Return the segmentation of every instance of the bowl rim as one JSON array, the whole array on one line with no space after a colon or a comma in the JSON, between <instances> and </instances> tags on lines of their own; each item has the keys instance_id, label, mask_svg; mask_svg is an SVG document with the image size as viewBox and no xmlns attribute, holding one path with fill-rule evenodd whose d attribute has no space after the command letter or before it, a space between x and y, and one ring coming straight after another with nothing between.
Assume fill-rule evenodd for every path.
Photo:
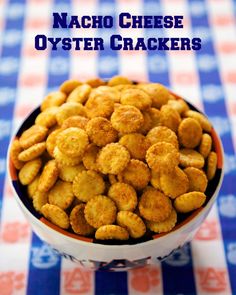
<instances>
[{"instance_id":1,"label":"bowl rim","mask_svg":"<svg viewBox=\"0 0 236 295\"><path fill-rule=\"evenodd\" d=\"M193 225L198 218L210 209L215 201L221 187L223 181L224 175L224 150L222 142L220 137L214 128L212 127L219 145L219 151L221 155L221 159L222 161L220 178L215 190L207 204L188 221L184 223L177 228L156 238L145 241L132 244L116 244L108 245L106 244L89 242L81 239L77 239L70 236L66 235L43 222L34 215L24 204L13 185L13 181L10 170L10 148L17 134L24 123L40 106L33 109L28 115L26 119L22 120L18 127L14 130L13 134L9 143L7 154L7 175L12 190L15 198L17 202L23 210L30 214L30 215L40 228L41 227L50 232L60 236L65 240L72 242L91 248L111 249L118 250L122 250L126 248L141 248L147 245L155 244L156 242L177 234L180 233ZM195 108L198 112L203 113L200 110L187 100L171 91L168 91L176 97L184 100L191 106ZM30 223L28 219L26 221ZM202 113L206 116L207 118L206 114ZM152 235L157 235L156 233Z\"/></svg>"}]
</instances>

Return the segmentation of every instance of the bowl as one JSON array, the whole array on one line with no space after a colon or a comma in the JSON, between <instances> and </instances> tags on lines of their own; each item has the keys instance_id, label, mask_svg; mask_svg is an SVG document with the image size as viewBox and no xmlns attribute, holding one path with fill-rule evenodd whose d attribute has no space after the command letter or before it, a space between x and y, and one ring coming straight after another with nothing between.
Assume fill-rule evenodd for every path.
<instances>
[{"instance_id":1,"label":"bowl","mask_svg":"<svg viewBox=\"0 0 236 295\"><path fill-rule=\"evenodd\" d=\"M155 234L144 240L137 240L137 243L132 242L125 244L102 244L91 238L82 237L64 230L51 223L43 217L33 208L32 203L26 195L26 190L20 183L17 178L17 172L12 163L8 153L7 161L8 173L15 198L26 218L31 225L34 232L38 235L40 239L49 244L57 253L70 260L77 263L81 266L96 270L121 271L154 263L164 259L185 244L193 239L194 235L207 216L215 201L220 189L223 178L223 165L224 153L220 138L213 127L210 133L213 139L213 143L218 159L217 169L215 177L208 185L206 193L208 197L207 201L202 208L195 211L178 223L176 227L169 233ZM16 133L12 140L16 137L19 137L23 131L33 125L35 119L41 110L38 106L25 120ZM193 105L186 101L190 108L199 112ZM178 95L171 93L178 99Z\"/></svg>"}]
</instances>

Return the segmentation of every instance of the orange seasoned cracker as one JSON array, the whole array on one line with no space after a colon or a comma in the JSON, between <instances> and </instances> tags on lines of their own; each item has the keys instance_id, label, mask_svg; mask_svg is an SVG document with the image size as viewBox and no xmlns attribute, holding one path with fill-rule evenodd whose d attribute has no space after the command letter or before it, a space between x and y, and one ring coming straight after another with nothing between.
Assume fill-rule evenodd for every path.
<instances>
[{"instance_id":1,"label":"orange seasoned cracker","mask_svg":"<svg viewBox=\"0 0 236 295\"><path fill-rule=\"evenodd\" d=\"M169 217L171 213L172 209L172 205L170 199L161 192L153 188L152 188L145 190L140 199L138 207L140 213L142 217L150 221L159 222L163 221Z\"/></svg>"},{"instance_id":2,"label":"orange seasoned cracker","mask_svg":"<svg viewBox=\"0 0 236 295\"><path fill-rule=\"evenodd\" d=\"M153 121L151 116L148 110L144 110L146 111L142 111L143 119L144 120L142 125L140 129L139 130L140 133L146 135L148 132L153 126Z\"/></svg>"},{"instance_id":3,"label":"orange seasoned cracker","mask_svg":"<svg viewBox=\"0 0 236 295\"><path fill-rule=\"evenodd\" d=\"M162 125L161 120L161 114L160 110L157 109L152 107L153 108L148 109L147 111L150 117L152 122L151 124L151 128L152 128Z\"/></svg>"},{"instance_id":4,"label":"orange seasoned cracker","mask_svg":"<svg viewBox=\"0 0 236 295\"><path fill-rule=\"evenodd\" d=\"M205 192L208 182L206 175L203 171L194 167L188 167L184 169L184 172L187 176L189 180L189 192L194 191L196 191Z\"/></svg>"},{"instance_id":5,"label":"orange seasoned cracker","mask_svg":"<svg viewBox=\"0 0 236 295\"><path fill-rule=\"evenodd\" d=\"M199 153L196 151L192 149L190 149L184 148L180 150L180 165L184 167L190 167L201 168L203 167L205 162L203 156Z\"/></svg>"},{"instance_id":6,"label":"orange seasoned cracker","mask_svg":"<svg viewBox=\"0 0 236 295\"><path fill-rule=\"evenodd\" d=\"M107 83L100 78L95 77L95 78L88 79L86 82L86 84L90 85L93 89L94 88L101 86L103 86Z\"/></svg>"},{"instance_id":7,"label":"orange seasoned cracker","mask_svg":"<svg viewBox=\"0 0 236 295\"><path fill-rule=\"evenodd\" d=\"M169 105L164 105L161 107L160 114L160 120L161 124L169 128L175 132L177 132L179 124L180 124L181 120L181 118L178 112Z\"/></svg>"},{"instance_id":8,"label":"orange seasoned cracker","mask_svg":"<svg viewBox=\"0 0 236 295\"><path fill-rule=\"evenodd\" d=\"M130 159L130 155L127 149L118 143L110 143L103 147L99 153L97 159L97 164L100 171L104 174L117 174L121 172L127 165Z\"/></svg>"},{"instance_id":9,"label":"orange seasoned cracker","mask_svg":"<svg viewBox=\"0 0 236 295\"><path fill-rule=\"evenodd\" d=\"M126 77L117 75L118 76L113 76L108 82L108 86L127 85L125 84L131 85L132 83L132 81L131 81L127 78Z\"/></svg>"},{"instance_id":10,"label":"orange seasoned cracker","mask_svg":"<svg viewBox=\"0 0 236 295\"><path fill-rule=\"evenodd\" d=\"M67 95L71 93L75 88L82 84L80 81L74 79L70 79L65 81L60 85L59 90Z\"/></svg>"},{"instance_id":11,"label":"orange seasoned cracker","mask_svg":"<svg viewBox=\"0 0 236 295\"><path fill-rule=\"evenodd\" d=\"M44 98L42 103L41 104L41 111L44 111L49 108L53 107L57 107L63 104L66 100L66 94L60 91L55 91L50 93Z\"/></svg>"},{"instance_id":12,"label":"orange seasoned cracker","mask_svg":"<svg viewBox=\"0 0 236 295\"><path fill-rule=\"evenodd\" d=\"M111 224L115 221L116 217L116 208L115 204L111 199L107 197L102 195L98 195L89 200L86 205L84 210L85 218L88 223L95 228L99 228L99 227L104 225Z\"/></svg>"},{"instance_id":13,"label":"orange seasoned cracker","mask_svg":"<svg viewBox=\"0 0 236 295\"><path fill-rule=\"evenodd\" d=\"M23 167L24 163L25 162L20 161L18 158L18 156L22 151L23 150L20 144L18 139L14 139L14 140L11 145L10 150L10 157L15 168L17 169L21 169Z\"/></svg>"},{"instance_id":14,"label":"orange seasoned cracker","mask_svg":"<svg viewBox=\"0 0 236 295\"><path fill-rule=\"evenodd\" d=\"M164 126L158 126L153 128L148 132L147 137L147 138L151 143L152 145L159 142L166 142L171 144L175 146L176 149L180 148L179 147L178 140L176 134L170 129Z\"/></svg>"},{"instance_id":15,"label":"orange seasoned cracker","mask_svg":"<svg viewBox=\"0 0 236 295\"><path fill-rule=\"evenodd\" d=\"M20 169L18 177L19 177L19 182L20 180L21 184L26 185L30 184L35 178L37 175L40 169L42 164L42 160L39 158L38 158L25 163L24 166Z\"/></svg>"},{"instance_id":16,"label":"orange seasoned cracker","mask_svg":"<svg viewBox=\"0 0 236 295\"><path fill-rule=\"evenodd\" d=\"M88 136L85 131L79 128L74 127L70 127L70 128L64 130L59 133L57 137L57 141L56 142L57 146L62 153L72 157L78 157L83 155L89 143L89 141Z\"/></svg>"},{"instance_id":17,"label":"orange seasoned cracker","mask_svg":"<svg viewBox=\"0 0 236 295\"><path fill-rule=\"evenodd\" d=\"M146 155L146 159L148 166L152 169L156 171L166 171L173 170L179 163L179 153L177 149L171 144L166 142L158 142L150 147L147 152Z\"/></svg>"},{"instance_id":18,"label":"orange seasoned cracker","mask_svg":"<svg viewBox=\"0 0 236 295\"><path fill-rule=\"evenodd\" d=\"M111 117L111 121L112 125L117 131L125 134L126 133L132 133L137 131L142 125L144 121L142 113L136 107L127 105L123 105L118 108L115 109Z\"/></svg>"},{"instance_id":19,"label":"orange seasoned cracker","mask_svg":"<svg viewBox=\"0 0 236 295\"><path fill-rule=\"evenodd\" d=\"M169 217L163 221L159 222L147 221L146 224L149 229L156 233L162 233L171 231L174 227L177 221L177 214L174 208L173 207L171 213Z\"/></svg>"},{"instance_id":20,"label":"orange seasoned cracker","mask_svg":"<svg viewBox=\"0 0 236 295\"><path fill-rule=\"evenodd\" d=\"M73 230L76 234L87 236L92 234L93 232L94 234L94 228L88 224L85 218L84 214L85 204L78 204L80 205L76 205L72 210L69 217L71 226Z\"/></svg>"},{"instance_id":21,"label":"orange seasoned cracker","mask_svg":"<svg viewBox=\"0 0 236 295\"><path fill-rule=\"evenodd\" d=\"M185 114L182 114L186 117L189 117L194 119L198 121L200 124L203 130L207 132L210 132L212 127L211 124L206 117L202 114L196 111L190 110L187 111L183 113Z\"/></svg>"},{"instance_id":22,"label":"orange seasoned cracker","mask_svg":"<svg viewBox=\"0 0 236 295\"><path fill-rule=\"evenodd\" d=\"M178 212L183 213L187 213L199 208L204 204L206 199L206 195L204 193L200 192L190 192L182 195L181 195L175 199L174 204L174 206L177 211Z\"/></svg>"},{"instance_id":23,"label":"orange seasoned cracker","mask_svg":"<svg viewBox=\"0 0 236 295\"><path fill-rule=\"evenodd\" d=\"M148 138L147 138L141 134L137 133L130 133L132 134L127 134L121 137L119 141L119 143L125 147L129 152L131 156L131 158L142 160L144 160L146 155L147 150L150 146L151 144Z\"/></svg>"},{"instance_id":24,"label":"orange seasoned cracker","mask_svg":"<svg viewBox=\"0 0 236 295\"><path fill-rule=\"evenodd\" d=\"M85 168L83 164L81 163L75 166L68 166L59 164L58 166L59 170L59 178L64 181L69 182L73 182L74 178L80 173L85 170Z\"/></svg>"},{"instance_id":25,"label":"orange seasoned cracker","mask_svg":"<svg viewBox=\"0 0 236 295\"><path fill-rule=\"evenodd\" d=\"M132 212L126 211L119 211L117 215L117 224L124 228L126 228L132 238L138 238L142 237L145 233L146 231L146 227L142 219L136 214Z\"/></svg>"},{"instance_id":26,"label":"orange seasoned cracker","mask_svg":"<svg viewBox=\"0 0 236 295\"><path fill-rule=\"evenodd\" d=\"M143 162L138 160L133 159L132 158L126 167L118 176L119 180L121 181L129 184L133 186L135 189L140 190L144 189L147 185L150 180L151 176L150 170L147 165Z\"/></svg>"},{"instance_id":27,"label":"orange seasoned cracker","mask_svg":"<svg viewBox=\"0 0 236 295\"><path fill-rule=\"evenodd\" d=\"M109 143L115 142L116 141L118 137L118 133L117 132L112 126L111 122L105 118L101 117L98 117L91 119L88 123L86 127L86 131L89 137L90 141L94 143L98 146L104 146Z\"/></svg>"},{"instance_id":28,"label":"orange seasoned cracker","mask_svg":"<svg viewBox=\"0 0 236 295\"><path fill-rule=\"evenodd\" d=\"M85 151L85 152L82 159L84 165L86 169L91 170L98 171L98 166L96 161L97 157L98 154L100 149L94 144L89 144Z\"/></svg>"},{"instance_id":29,"label":"orange seasoned cracker","mask_svg":"<svg viewBox=\"0 0 236 295\"><path fill-rule=\"evenodd\" d=\"M72 203L74 198L74 196L72 188L72 183L59 180L55 183L55 184L51 189L48 194L48 201L49 203L57 206L64 210L68 208Z\"/></svg>"},{"instance_id":30,"label":"orange seasoned cracker","mask_svg":"<svg viewBox=\"0 0 236 295\"><path fill-rule=\"evenodd\" d=\"M86 110L84 106L82 104L74 102L68 102L60 106L56 115L56 118L59 126L61 126L66 119L73 116L80 116L87 117Z\"/></svg>"},{"instance_id":31,"label":"orange seasoned cracker","mask_svg":"<svg viewBox=\"0 0 236 295\"><path fill-rule=\"evenodd\" d=\"M78 86L68 95L67 100L67 102L75 102L83 104L86 102L90 94L91 90L92 89L90 85L86 84L82 84Z\"/></svg>"},{"instance_id":32,"label":"orange seasoned cracker","mask_svg":"<svg viewBox=\"0 0 236 295\"><path fill-rule=\"evenodd\" d=\"M42 143L38 143L31 146L27 149L18 154L18 160L21 161L26 162L34 159L42 155L46 148L46 143L44 142L40 142Z\"/></svg>"},{"instance_id":33,"label":"orange seasoned cracker","mask_svg":"<svg viewBox=\"0 0 236 295\"><path fill-rule=\"evenodd\" d=\"M57 124L56 115L57 112L59 108L57 107L51 107L47 109L39 114L36 118L35 123L36 125L40 125L46 127L46 128L50 128Z\"/></svg>"},{"instance_id":34,"label":"orange seasoned cracker","mask_svg":"<svg viewBox=\"0 0 236 295\"><path fill-rule=\"evenodd\" d=\"M62 123L61 129L66 129L71 127L75 127L85 130L86 128L87 123L89 122L89 119L85 117L81 116L72 116L68 118Z\"/></svg>"},{"instance_id":35,"label":"orange seasoned cracker","mask_svg":"<svg viewBox=\"0 0 236 295\"><path fill-rule=\"evenodd\" d=\"M75 166L82 162L82 157L72 157L65 154L61 152L57 146L54 149L54 150L53 154L56 160L59 164L70 166Z\"/></svg>"},{"instance_id":36,"label":"orange seasoned cracker","mask_svg":"<svg viewBox=\"0 0 236 295\"><path fill-rule=\"evenodd\" d=\"M164 193L164 194L173 199L174 199L178 196L187 192L189 188L189 182L188 178L184 172L183 171L183 170L176 166L173 170L168 172L169 173L164 173L162 172L160 176L160 185L161 189Z\"/></svg>"},{"instance_id":37,"label":"orange seasoned cracker","mask_svg":"<svg viewBox=\"0 0 236 295\"><path fill-rule=\"evenodd\" d=\"M48 194L45 192L41 192L36 190L36 191L33 196L33 207L34 207L36 211L40 212L43 205L47 204L48 200Z\"/></svg>"},{"instance_id":38,"label":"orange seasoned cracker","mask_svg":"<svg viewBox=\"0 0 236 295\"><path fill-rule=\"evenodd\" d=\"M108 118L110 117L114 109L114 102L107 93L101 93L93 92L89 97L85 105L86 109L87 115L89 118L99 117L103 117Z\"/></svg>"},{"instance_id":39,"label":"orange seasoned cracker","mask_svg":"<svg viewBox=\"0 0 236 295\"><path fill-rule=\"evenodd\" d=\"M103 179L101 175L95 171L87 170L88 171L83 171L76 176L73 182L73 192L76 197L81 201L86 202L90 200L93 196L99 195L103 193L105 189L105 184Z\"/></svg>"},{"instance_id":40,"label":"orange seasoned cracker","mask_svg":"<svg viewBox=\"0 0 236 295\"><path fill-rule=\"evenodd\" d=\"M50 160L44 167L41 175L40 176L38 186L38 190L42 192L46 192L50 190L53 186L55 183L57 179L59 174L59 170L57 164L55 160Z\"/></svg>"},{"instance_id":41,"label":"orange seasoned cracker","mask_svg":"<svg viewBox=\"0 0 236 295\"><path fill-rule=\"evenodd\" d=\"M207 158L211 150L212 146L212 139L210 135L206 133L204 135L203 133L200 144L199 149L200 154L205 158Z\"/></svg>"},{"instance_id":42,"label":"orange seasoned cracker","mask_svg":"<svg viewBox=\"0 0 236 295\"><path fill-rule=\"evenodd\" d=\"M178 137L181 145L187 148L194 148L198 146L199 145L202 138L202 130L201 126L198 121L192 118L186 118L182 120L178 128Z\"/></svg>"},{"instance_id":43,"label":"orange seasoned cracker","mask_svg":"<svg viewBox=\"0 0 236 295\"><path fill-rule=\"evenodd\" d=\"M114 88L116 87L104 86L99 86L99 87L93 90L94 91L98 93L104 93L108 94L110 98L115 102L113 103L119 103L120 101L120 92L116 89Z\"/></svg>"},{"instance_id":44,"label":"orange seasoned cracker","mask_svg":"<svg viewBox=\"0 0 236 295\"><path fill-rule=\"evenodd\" d=\"M145 84L139 84L138 87L139 88L143 90L151 97L152 101L152 106L156 108L161 108L161 106L166 104L168 102L169 98L169 93L168 89L161 84L157 83L149 83Z\"/></svg>"},{"instance_id":45,"label":"orange seasoned cracker","mask_svg":"<svg viewBox=\"0 0 236 295\"><path fill-rule=\"evenodd\" d=\"M65 211L58 207L58 206L50 204L46 204L42 206L41 211L44 217L54 224L64 229L68 229L70 224L69 223L69 218Z\"/></svg>"},{"instance_id":46,"label":"orange seasoned cracker","mask_svg":"<svg viewBox=\"0 0 236 295\"><path fill-rule=\"evenodd\" d=\"M116 225L110 224L112 225L104 225L98 228L95 234L95 238L99 240L128 240L129 236L128 231L124 228L117 225Z\"/></svg>"},{"instance_id":47,"label":"orange seasoned cracker","mask_svg":"<svg viewBox=\"0 0 236 295\"><path fill-rule=\"evenodd\" d=\"M184 113L184 112L189 110L189 107L187 103L182 99L169 99L168 101L168 105L169 105L179 113L180 115Z\"/></svg>"},{"instance_id":48,"label":"orange seasoned cracker","mask_svg":"<svg viewBox=\"0 0 236 295\"><path fill-rule=\"evenodd\" d=\"M207 176L208 180L212 180L214 177L216 172L217 166L217 154L214 152L210 152L210 153L207 159Z\"/></svg>"},{"instance_id":49,"label":"orange seasoned cracker","mask_svg":"<svg viewBox=\"0 0 236 295\"><path fill-rule=\"evenodd\" d=\"M54 157L54 150L56 146L56 142L58 134L63 130L59 129L56 129L58 130L55 130L51 133L49 135L46 140L46 147L47 151L51 157Z\"/></svg>"},{"instance_id":50,"label":"orange seasoned cracker","mask_svg":"<svg viewBox=\"0 0 236 295\"><path fill-rule=\"evenodd\" d=\"M38 187L39 175L37 175L34 179L27 187L27 192L30 199L31 197L31 200L38 189Z\"/></svg>"},{"instance_id":51,"label":"orange seasoned cracker","mask_svg":"<svg viewBox=\"0 0 236 295\"><path fill-rule=\"evenodd\" d=\"M117 207L118 211L134 211L137 205L138 200L137 199L137 195L135 190L132 186L125 183L117 182L110 186L108 193L108 195L115 203Z\"/></svg>"},{"instance_id":52,"label":"orange seasoned cracker","mask_svg":"<svg viewBox=\"0 0 236 295\"><path fill-rule=\"evenodd\" d=\"M145 92L141 89L136 89L130 88L132 89L127 89L122 91L120 100L121 104L125 105L129 105L134 106L140 110L144 110L150 107L151 107L152 101L150 96Z\"/></svg>"},{"instance_id":53,"label":"orange seasoned cracker","mask_svg":"<svg viewBox=\"0 0 236 295\"><path fill-rule=\"evenodd\" d=\"M45 140L48 130L47 128L39 125L33 125L28 129L23 132L19 139L19 142L22 148L25 149L26 149L33 145L37 143L39 143Z\"/></svg>"}]
</instances>

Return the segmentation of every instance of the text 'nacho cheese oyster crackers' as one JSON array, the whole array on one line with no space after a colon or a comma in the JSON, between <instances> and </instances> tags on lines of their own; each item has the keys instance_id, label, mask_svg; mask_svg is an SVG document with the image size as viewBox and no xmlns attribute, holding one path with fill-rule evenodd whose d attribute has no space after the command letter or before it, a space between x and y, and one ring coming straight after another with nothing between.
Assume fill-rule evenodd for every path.
<instances>
[{"instance_id":1,"label":"text 'nacho cheese oyster crackers'","mask_svg":"<svg viewBox=\"0 0 236 295\"><path fill-rule=\"evenodd\" d=\"M50 222L59 227L79 236L92 237L100 241L115 240L125 241L149 238L152 234L171 232L180 221L185 219L185 214L193 211L203 206L208 198L205 192L217 173L217 156L211 132L211 124L205 116L191 109L185 101L172 95L167 88L158 83L145 83L133 84L127 77L115 76L107 83L98 78L88 80L84 83L73 79L65 81L60 87L59 91L49 93L42 102L41 111L35 118L35 124L25 130L11 143L10 154L12 163L19 172L18 176L20 183L24 185L35 210Z\"/></svg>"}]
</instances>

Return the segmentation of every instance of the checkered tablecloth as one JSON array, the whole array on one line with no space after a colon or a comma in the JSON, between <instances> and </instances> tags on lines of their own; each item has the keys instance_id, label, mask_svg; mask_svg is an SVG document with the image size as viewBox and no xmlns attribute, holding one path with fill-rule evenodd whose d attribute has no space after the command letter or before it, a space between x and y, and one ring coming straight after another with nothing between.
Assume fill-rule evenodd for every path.
<instances>
[{"instance_id":1,"label":"checkered tablecloth","mask_svg":"<svg viewBox=\"0 0 236 295\"><path fill-rule=\"evenodd\" d=\"M236 143L236 1L230 0L116 0L0 0L0 291L0 295L20 294L39 295L70 294L188 294L236 294L236 159L235 155ZM60 83L69 77L73 77L84 80L95 76L108 77L119 73L135 80L148 80L164 84L206 112L220 135L225 149L225 177L220 194L214 207L192 242L160 264L125 272L93 272L56 255L49 246L41 242L31 229L15 201L6 176L6 154L10 137L25 117L38 105L46 93L57 88ZM99 36L107 40L111 34L119 33L124 36L197 37L202 38L202 49L198 51L154 51L150 52L138 51L111 51L106 42L106 50L100 52L90 51L35 51L34 46L34 36L42 33L48 36ZM77 15L111 15L115 17L121 12L130 12L135 15L184 15L184 29L173 30L151 29L120 30L116 29L78 30L51 30L52 13L57 11Z\"/></svg>"}]
</instances>

